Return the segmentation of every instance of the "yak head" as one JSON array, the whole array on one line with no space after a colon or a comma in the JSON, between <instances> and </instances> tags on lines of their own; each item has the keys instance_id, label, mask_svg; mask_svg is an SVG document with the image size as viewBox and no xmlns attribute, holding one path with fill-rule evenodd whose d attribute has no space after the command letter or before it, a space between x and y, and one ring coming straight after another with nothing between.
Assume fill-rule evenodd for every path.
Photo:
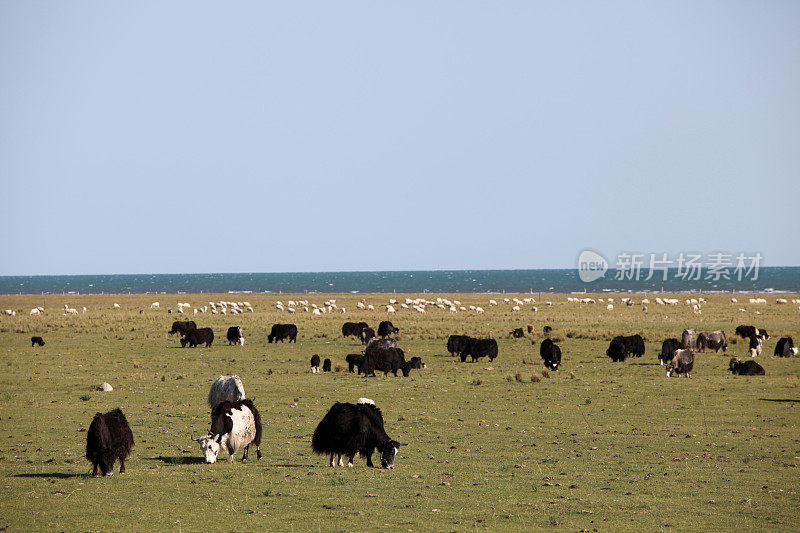
<instances>
[{"instance_id":1,"label":"yak head","mask_svg":"<svg viewBox=\"0 0 800 533\"><path fill-rule=\"evenodd\" d=\"M209 434L195 440L200 443L207 464L211 464L216 462L221 446L221 435L214 435L210 433Z\"/></svg>"},{"instance_id":2,"label":"yak head","mask_svg":"<svg viewBox=\"0 0 800 533\"><path fill-rule=\"evenodd\" d=\"M381 450L381 466L384 468L393 469L394 465L394 461L397 454L400 446L405 445L404 443L400 443L393 440L389 440L384 446Z\"/></svg>"},{"instance_id":3,"label":"yak head","mask_svg":"<svg viewBox=\"0 0 800 533\"><path fill-rule=\"evenodd\" d=\"M671 361L667 363L666 368L666 377L669 378L674 373L676 365L674 362Z\"/></svg>"}]
</instances>

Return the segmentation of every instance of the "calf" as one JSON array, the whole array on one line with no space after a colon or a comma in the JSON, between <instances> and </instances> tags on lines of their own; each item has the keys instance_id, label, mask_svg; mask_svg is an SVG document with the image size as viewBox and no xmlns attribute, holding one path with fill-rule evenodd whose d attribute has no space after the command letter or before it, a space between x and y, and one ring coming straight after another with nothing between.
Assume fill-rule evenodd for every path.
<instances>
[{"instance_id":1,"label":"calf","mask_svg":"<svg viewBox=\"0 0 800 533\"><path fill-rule=\"evenodd\" d=\"M349 373L353 373L355 368L357 367L358 374L361 374L364 358L364 354L348 354L345 359L348 364Z\"/></svg>"},{"instance_id":2,"label":"calf","mask_svg":"<svg viewBox=\"0 0 800 533\"><path fill-rule=\"evenodd\" d=\"M233 402L241 400L245 398L245 391L241 380L238 375L228 376L221 375L213 382L209 391L207 399L207 403L212 411L220 404L226 401Z\"/></svg>"},{"instance_id":3,"label":"calf","mask_svg":"<svg viewBox=\"0 0 800 533\"><path fill-rule=\"evenodd\" d=\"M32 336L31 339L31 345L33 348L36 344L40 347L44 346L45 344L44 340L39 336Z\"/></svg>"},{"instance_id":4,"label":"calf","mask_svg":"<svg viewBox=\"0 0 800 533\"><path fill-rule=\"evenodd\" d=\"M399 333L399 329L393 326L393 324L389 321L382 321L379 325L377 332L378 336L385 337L390 335Z\"/></svg>"},{"instance_id":5,"label":"calf","mask_svg":"<svg viewBox=\"0 0 800 533\"><path fill-rule=\"evenodd\" d=\"M248 459L249 444L255 444L257 453L257 459L261 459L260 445L262 433L260 414L250 399L244 399L234 402L227 401L218 405L212 412L212 424L208 435L195 440L200 443L207 465L216 462L220 450L224 449L229 453L231 462L238 450L243 449L242 462Z\"/></svg>"},{"instance_id":6,"label":"calf","mask_svg":"<svg viewBox=\"0 0 800 533\"><path fill-rule=\"evenodd\" d=\"M412 357L409 361L410 368L416 369L420 369L427 368L426 365L422 362L421 357Z\"/></svg>"},{"instance_id":7,"label":"calf","mask_svg":"<svg viewBox=\"0 0 800 533\"><path fill-rule=\"evenodd\" d=\"M237 344L243 346L245 342L241 326L233 326L228 328L226 336L229 343L229 346L233 344Z\"/></svg>"},{"instance_id":8,"label":"calf","mask_svg":"<svg viewBox=\"0 0 800 533\"><path fill-rule=\"evenodd\" d=\"M319 355L315 354L311 357L310 361L311 369L312 373L316 373L319 372L320 360L320 359Z\"/></svg>"},{"instance_id":9,"label":"calf","mask_svg":"<svg viewBox=\"0 0 800 533\"><path fill-rule=\"evenodd\" d=\"M204 343L206 347L210 347L214 339L214 334L212 328L201 328L199 329L189 330L181 340L181 346L184 347L188 346L192 348Z\"/></svg>"},{"instance_id":10,"label":"calf","mask_svg":"<svg viewBox=\"0 0 800 533\"><path fill-rule=\"evenodd\" d=\"M554 343L551 339L547 338L542 341L540 348L540 355L546 367L552 370L557 371L561 361L561 351L559 346Z\"/></svg>"},{"instance_id":11,"label":"calf","mask_svg":"<svg viewBox=\"0 0 800 533\"><path fill-rule=\"evenodd\" d=\"M543 333L546 335L552 332L552 327L548 325L545 325L543 328Z\"/></svg>"},{"instance_id":12,"label":"calf","mask_svg":"<svg viewBox=\"0 0 800 533\"><path fill-rule=\"evenodd\" d=\"M337 463L334 456L338 456L338 465L343 466L343 455L348 457L348 467L352 467L355 455L360 454L366 457L367 467L373 467L372 456L376 448L380 454L382 468L392 469L400 446L405 445L388 437L384 429L382 413L373 403L362 403L354 404L337 402L330 409L318 425L312 437L312 450L316 453L330 455L330 466L335 467Z\"/></svg>"},{"instance_id":13,"label":"calf","mask_svg":"<svg viewBox=\"0 0 800 533\"><path fill-rule=\"evenodd\" d=\"M134 445L134 440L132 432L124 415L118 408L106 413L96 413L87 432L86 458L93 464L92 476L98 476L98 466L103 475L109 476L113 475L114 462L119 458L120 464L120 474L125 474L125 461Z\"/></svg>"},{"instance_id":14,"label":"calf","mask_svg":"<svg viewBox=\"0 0 800 533\"><path fill-rule=\"evenodd\" d=\"M332 364L330 359L326 358L323 363L322 370L324 372L330 372Z\"/></svg>"},{"instance_id":15,"label":"calf","mask_svg":"<svg viewBox=\"0 0 800 533\"><path fill-rule=\"evenodd\" d=\"M774 355L780 357L784 357L797 356L798 352L798 348L793 346L793 341L791 337L782 337L777 343L774 351Z\"/></svg>"},{"instance_id":16,"label":"calf","mask_svg":"<svg viewBox=\"0 0 800 533\"><path fill-rule=\"evenodd\" d=\"M763 347L763 338L757 335L750 337L749 345L749 352L752 358L761 355Z\"/></svg>"},{"instance_id":17,"label":"calf","mask_svg":"<svg viewBox=\"0 0 800 533\"><path fill-rule=\"evenodd\" d=\"M296 341L298 330L295 324L274 324L272 327L271 332L268 336L268 343L280 341L282 344L286 338L289 343Z\"/></svg>"},{"instance_id":18,"label":"calf","mask_svg":"<svg viewBox=\"0 0 800 533\"><path fill-rule=\"evenodd\" d=\"M765 371L762 366L753 360L741 361L738 358L734 357L730 359L729 371L734 374L750 376L755 375L765 375Z\"/></svg>"},{"instance_id":19,"label":"calf","mask_svg":"<svg viewBox=\"0 0 800 533\"><path fill-rule=\"evenodd\" d=\"M523 338L525 335L523 328L517 328L508 333L510 336L514 338Z\"/></svg>"},{"instance_id":20,"label":"calf","mask_svg":"<svg viewBox=\"0 0 800 533\"><path fill-rule=\"evenodd\" d=\"M673 358L666 366L666 376L669 377L674 373L679 374L684 374L684 377L691 377L691 373L693 369L694 356L692 350L684 349L680 349L675 351Z\"/></svg>"},{"instance_id":21,"label":"calf","mask_svg":"<svg viewBox=\"0 0 800 533\"><path fill-rule=\"evenodd\" d=\"M674 353L677 350L682 348L682 342L675 338L667 338L662 344L662 349L658 357L659 361L662 366L673 359Z\"/></svg>"},{"instance_id":22,"label":"calf","mask_svg":"<svg viewBox=\"0 0 800 533\"><path fill-rule=\"evenodd\" d=\"M727 349L727 342L725 334L723 331L714 331L712 332L702 332L697 337L697 348L698 352L702 352L706 349L713 349L717 354L721 348L724 353Z\"/></svg>"}]
</instances>

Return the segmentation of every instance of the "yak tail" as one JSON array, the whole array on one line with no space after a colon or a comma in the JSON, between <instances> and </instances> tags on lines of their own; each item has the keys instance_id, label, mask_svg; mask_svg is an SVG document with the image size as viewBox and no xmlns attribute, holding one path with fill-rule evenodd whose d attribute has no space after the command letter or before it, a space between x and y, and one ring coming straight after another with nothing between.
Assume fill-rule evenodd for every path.
<instances>
[{"instance_id":1,"label":"yak tail","mask_svg":"<svg viewBox=\"0 0 800 533\"><path fill-rule=\"evenodd\" d=\"M246 399L242 400L242 404L247 406L253 414L255 427L255 436L253 442L256 446L260 446L261 442L262 432L262 426L260 414L259 412L253 403L252 399Z\"/></svg>"}]
</instances>

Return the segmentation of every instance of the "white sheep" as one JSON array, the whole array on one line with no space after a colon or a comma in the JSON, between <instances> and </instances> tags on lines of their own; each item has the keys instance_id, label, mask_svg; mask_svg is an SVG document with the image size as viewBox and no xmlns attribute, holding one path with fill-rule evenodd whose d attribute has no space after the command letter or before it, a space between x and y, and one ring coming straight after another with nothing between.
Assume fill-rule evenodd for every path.
<instances>
[{"instance_id":1,"label":"white sheep","mask_svg":"<svg viewBox=\"0 0 800 533\"><path fill-rule=\"evenodd\" d=\"M41 313L38 308L34 308L30 310L30 315L34 315L38 316ZM7 312L7 314L11 314L9 313Z\"/></svg>"}]
</instances>

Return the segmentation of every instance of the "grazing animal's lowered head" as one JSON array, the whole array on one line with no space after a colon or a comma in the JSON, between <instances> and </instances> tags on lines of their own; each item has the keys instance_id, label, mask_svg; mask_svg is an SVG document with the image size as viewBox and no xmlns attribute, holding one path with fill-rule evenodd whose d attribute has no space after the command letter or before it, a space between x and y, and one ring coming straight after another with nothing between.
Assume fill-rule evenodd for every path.
<instances>
[{"instance_id":1,"label":"grazing animal's lowered head","mask_svg":"<svg viewBox=\"0 0 800 533\"><path fill-rule=\"evenodd\" d=\"M380 451L381 455L381 467L389 469L393 469L394 465L394 461L397 454L400 446L405 444L393 440L389 440Z\"/></svg>"},{"instance_id":2,"label":"grazing animal's lowered head","mask_svg":"<svg viewBox=\"0 0 800 533\"><path fill-rule=\"evenodd\" d=\"M221 435L215 435L209 434L194 440L200 443L202 451L203 451L206 463L211 464L216 462L221 446Z\"/></svg>"}]
</instances>

